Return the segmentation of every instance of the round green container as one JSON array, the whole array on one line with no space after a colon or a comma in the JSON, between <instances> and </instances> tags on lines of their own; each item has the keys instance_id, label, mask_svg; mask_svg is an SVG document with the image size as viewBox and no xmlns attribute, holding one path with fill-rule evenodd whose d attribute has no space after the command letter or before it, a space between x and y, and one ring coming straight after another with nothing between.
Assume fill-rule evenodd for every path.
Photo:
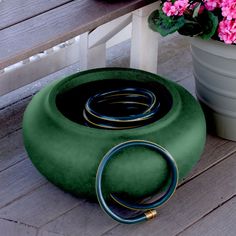
<instances>
[{"instance_id":1,"label":"round green container","mask_svg":"<svg viewBox=\"0 0 236 236\"><path fill-rule=\"evenodd\" d=\"M146 140L154 142L162 146L170 152L178 165L180 182L199 160L205 143L206 131L204 115L199 105L189 92L177 84L150 73L138 70L117 68L107 68L105 69L98 69L81 72L53 83L39 92L32 100L25 111L23 125L24 144L31 160L38 170L49 180L63 189L76 195L96 199L95 184L96 173L99 163L103 157L111 148L120 143L130 140ZM114 87L118 84L125 84L130 85L135 84L148 86L160 92L160 97L163 101L163 114L154 122L138 128L115 130L100 129L87 127L81 123L78 114L86 99L96 92L109 86ZM143 147L127 148L110 161L104 173L103 186L105 197L110 193L119 193L131 198L138 199L156 193L166 185L169 172L166 163L163 158L153 151Z\"/></svg>"}]
</instances>

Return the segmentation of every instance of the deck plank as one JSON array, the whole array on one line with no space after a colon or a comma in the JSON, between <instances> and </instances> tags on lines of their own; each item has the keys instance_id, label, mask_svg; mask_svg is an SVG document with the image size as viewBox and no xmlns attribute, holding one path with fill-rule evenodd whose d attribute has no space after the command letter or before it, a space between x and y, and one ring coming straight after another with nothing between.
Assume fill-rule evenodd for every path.
<instances>
[{"instance_id":1,"label":"deck plank","mask_svg":"<svg viewBox=\"0 0 236 236\"><path fill-rule=\"evenodd\" d=\"M24 149L23 145L22 136L22 130L19 130L9 135L2 139L0 139L0 172L25 159L27 156Z\"/></svg>"},{"instance_id":2,"label":"deck plank","mask_svg":"<svg viewBox=\"0 0 236 236\"><path fill-rule=\"evenodd\" d=\"M158 59L158 66L157 70L158 74L159 74L167 79L174 81L180 81L192 77L192 60L191 55L189 52L189 39L186 37L181 36L177 34L172 34L174 35L171 35L166 38L165 37L160 39L159 46L159 52L160 56ZM191 79L191 85L193 84Z\"/></svg>"},{"instance_id":3,"label":"deck plank","mask_svg":"<svg viewBox=\"0 0 236 236\"><path fill-rule=\"evenodd\" d=\"M55 186L48 182L47 184L26 195L26 196L1 209L0 210L0 217L14 220L19 221L32 226L39 227L53 220L57 217L83 203L85 201L82 199L76 198L67 193L64 192ZM25 209L27 205L27 211Z\"/></svg>"},{"instance_id":4,"label":"deck plank","mask_svg":"<svg viewBox=\"0 0 236 236\"><path fill-rule=\"evenodd\" d=\"M188 76L187 78L183 79L177 83L179 84L189 91L192 95L193 96L196 98L195 87L195 83L193 82L194 80L193 76Z\"/></svg>"},{"instance_id":5,"label":"deck plank","mask_svg":"<svg viewBox=\"0 0 236 236\"><path fill-rule=\"evenodd\" d=\"M221 161L222 161L230 155L236 152L236 143L231 141L226 140L210 135L208 135L204 151L198 163L188 175L184 180L183 182L189 181L191 179L210 168Z\"/></svg>"},{"instance_id":6,"label":"deck plank","mask_svg":"<svg viewBox=\"0 0 236 236\"><path fill-rule=\"evenodd\" d=\"M225 235L230 236L235 236L236 232L236 197L235 197L222 206L218 208L214 211L181 233L180 232L179 236L190 236L188 235L195 236L203 235L212 236L221 236Z\"/></svg>"},{"instance_id":7,"label":"deck plank","mask_svg":"<svg viewBox=\"0 0 236 236\"><path fill-rule=\"evenodd\" d=\"M66 236L61 234L51 232L45 231L40 230L37 235L38 236Z\"/></svg>"},{"instance_id":8,"label":"deck plank","mask_svg":"<svg viewBox=\"0 0 236 236\"><path fill-rule=\"evenodd\" d=\"M17 164L12 167L7 169L4 171L0 173L0 208L1 208L9 204L13 201L30 192L47 182L45 178L36 171L29 159L26 159Z\"/></svg>"},{"instance_id":9,"label":"deck plank","mask_svg":"<svg viewBox=\"0 0 236 236\"><path fill-rule=\"evenodd\" d=\"M34 1L34 4L32 4L32 0L8 0L6 1L1 1L0 4L0 14L1 18L0 23L0 30L4 28L8 27L17 23L23 21L32 17L38 15L71 1L69 0L40 0Z\"/></svg>"},{"instance_id":10,"label":"deck plank","mask_svg":"<svg viewBox=\"0 0 236 236\"><path fill-rule=\"evenodd\" d=\"M86 202L82 205L80 205L71 211L63 215L57 219L45 225L42 229L66 235L75 236L81 235L92 236L98 236L117 225L117 222L114 221L103 212L97 203Z\"/></svg>"},{"instance_id":11,"label":"deck plank","mask_svg":"<svg viewBox=\"0 0 236 236\"><path fill-rule=\"evenodd\" d=\"M31 227L21 224L14 222L9 221L1 219L0 220L0 235L3 236L36 236L37 232L37 231L35 228Z\"/></svg>"},{"instance_id":12,"label":"deck plank","mask_svg":"<svg viewBox=\"0 0 236 236\"><path fill-rule=\"evenodd\" d=\"M189 49L189 40L187 37L177 34L179 33L173 33L175 34L171 34L166 37L159 36L159 49L158 54L159 52L158 62L158 66L159 68L159 64L163 68L165 63L173 59L174 57L175 59L177 55L181 55L180 57L184 56L183 55L181 52L187 50L185 49ZM186 64L187 61L185 60L183 64ZM170 71L173 68L169 68Z\"/></svg>"},{"instance_id":13,"label":"deck plank","mask_svg":"<svg viewBox=\"0 0 236 236\"><path fill-rule=\"evenodd\" d=\"M191 72L192 65L192 61L191 56L189 53L189 49L187 48L182 48L184 49L180 49L176 55L175 55L169 60L163 63L158 66L158 74L159 74L166 78L177 82L192 76L192 70Z\"/></svg>"},{"instance_id":14,"label":"deck plank","mask_svg":"<svg viewBox=\"0 0 236 236\"><path fill-rule=\"evenodd\" d=\"M0 139L14 132L15 131L20 129L22 125L23 113L27 105L31 98L31 97L23 99L22 100L1 109L0 110Z\"/></svg>"}]
</instances>

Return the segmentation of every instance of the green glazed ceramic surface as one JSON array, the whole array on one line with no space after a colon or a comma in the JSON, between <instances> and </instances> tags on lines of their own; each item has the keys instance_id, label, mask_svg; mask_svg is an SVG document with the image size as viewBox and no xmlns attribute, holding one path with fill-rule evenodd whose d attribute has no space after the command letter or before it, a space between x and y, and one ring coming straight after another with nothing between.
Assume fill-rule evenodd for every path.
<instances>
[{"instance_id":1,"label":"green glazed ceramic surface","mask_svg":"<svg viewBox=\"0 0 236 236\"><path fill-rule=\"evenodd\" d=\"M169 151L176 161L179 171L179 180L183 179L199 159L205 143L206 131L204 115L198 103L186 90L175 83L164 79L154 74L138 70L117 68L107 68L81 72L53 83L39 92L32 100L25 111L23 125L24 144L31 160L38 170L49 180L63 189L76 195L96 199L95 186L96 171L102 158L111 148L120 143L131 140L146 140L159 144ZM172 104L169 110L164 116L152 123L138 128L119 130L110 130L90 128L71 120L62 113L57 104L58 97L76 88L87 84L91 85L91 90L96 90L96 86L92 86L94 82L106 85L112 79L119 79L123 81L135 82L164 86L172 98ZM110 193L121 193L128 197L138 199L155 193L166 185L169 172L166 163L163 158L153 151L142 147L131 148L119 153L117 157L110 161L104 173L103 182L104 195L106 196ZM80 102L78 93L76 98L72 101L75 113L77 108L76 104Z\"/></svg>"}]
</instances>

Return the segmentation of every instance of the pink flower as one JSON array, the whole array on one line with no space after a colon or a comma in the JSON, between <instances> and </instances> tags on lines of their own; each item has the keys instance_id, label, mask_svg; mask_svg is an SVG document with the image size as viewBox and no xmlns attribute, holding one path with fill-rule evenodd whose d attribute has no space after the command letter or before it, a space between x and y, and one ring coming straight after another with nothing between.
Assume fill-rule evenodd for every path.
<instances>
[{"instance_id":1,"label":"pink flower","mask_svg":"<svg viewBox=\"0 0 236 236\"><path fill-rule=\"evenodd\" d=\"M178 0L173 3L169 0L167 1L166 1L163 5L162 9L164 13L168 16L182 16L184 12L187 8L189 5L189 0Z\"/></svg>"},{"instance_id":2,"label":"pink flower","mask_svg":"<svg viewBox=\"0 0 236 236\"><path fill-rule=\"evenodd\" d=\"M184 11L186 10L189 5L189 0L178 0L174 2L174 6L175 6L178 12L179 17L180 16L183 15Z\"/></svg>"},{"instance_id":3,"label":"pink flower","mask_svg":"<svg viewBox=\"0 0 236 236\"><path fill-rule=\"evenodd\" d=\"M226 17L228 21L229 20L236 19L236 0L222 0L221 7L222 12L222 16Z\"/></svg>"},{"instance_id":4,"label":"pink flower","mask_svg":"<svg viewBox=\"0 0 236 236\"><path fill-rule=\"evenodd\" d=\"M177 14L177 10L174 5L173 6L171 2L166 2L163 4L163 8L162 9L164 13L168 16L178 15Z\"/></svg>"},{"instance_id":5,"label":"pink flower","mask_svg":"<svg viewBox=\"0 0 236 236\"><path fill-rule=\"evenodd\" d=\"M229 44L236 43L236 24L235 20L225 20L227 19L223 20L219 23L218 34L219 38L227 44Z\"/></svg>"},{"instance_id":6,"label":"pink flower","mask_svg":"<svg viewBox=\"0 0 236 236\"><path fill-rule=\"evenodd\" d=\"M218 33L219 39L227 44L236 44L236 0L162 0L163 2L162 9L163 13L169 17L172 17L172 21L178 20L178 16L183 16L187 21L185 22L191 21L195 21L202 25L214 19L219 21L218 27L214 24L212 30L211 35L215 36L215 34ZM200 32L199 34L205 35L208 32ZM211 14L201 14L204 12L211 12ZM187 34L191 35L191 28L189 33L188 31ZM215 33L216 29L217 27L217 31ZM198 12L195 11L198 10Z\"/></svg>"},{"instance_id":7,"label":"pink flower","mask_svg":"<svg viewBox=\"0 0 236 236\"><path fill-rule=\"evenodd\" d=\"M203 0L204 2L204 4L207 10L212 11L216 9L217 8L219 8L222 1L223 0Z\"/></svg>"}]
</instances>

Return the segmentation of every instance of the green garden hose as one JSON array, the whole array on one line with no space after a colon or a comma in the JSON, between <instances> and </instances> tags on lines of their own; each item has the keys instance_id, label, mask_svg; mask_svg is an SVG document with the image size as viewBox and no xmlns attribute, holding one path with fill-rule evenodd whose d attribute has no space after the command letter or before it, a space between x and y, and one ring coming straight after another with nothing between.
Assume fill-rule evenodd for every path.
<instances>
[{"instance_id":1,"label":"green garden hose","mask_svg":"<svg viewBox=\"0 0 236 236\"><path fill-rule=\"evenodd\" d=\"M143 140L132 140L127 142L122 143L114 147L105 155L100 163L97 171L96 180L96 192L98 201L102 209L111 217L115 220L121 223L129 224L133 224L138 223L154 218L156 214L155 208L159 207L169 200L174 193L178 183L178 170L177 165L174 159L168 151L159 145L155 144L155 143ZM171 175L171 181L169 186L166 192L158 199L152 203L142 204L129 203L114 196L113 194L112 197L118 203L124 207L134 210L146 210L137 216L129 218L125 218L118 215L111 210L107 204L103 196L102 189L102 178L103 172L107 164L114 156L118 152L126 148L132 146L144 146L149 148L157 152L162 155L162 156L166 161L170 169Z\"/></svg>"}]
</instances>

